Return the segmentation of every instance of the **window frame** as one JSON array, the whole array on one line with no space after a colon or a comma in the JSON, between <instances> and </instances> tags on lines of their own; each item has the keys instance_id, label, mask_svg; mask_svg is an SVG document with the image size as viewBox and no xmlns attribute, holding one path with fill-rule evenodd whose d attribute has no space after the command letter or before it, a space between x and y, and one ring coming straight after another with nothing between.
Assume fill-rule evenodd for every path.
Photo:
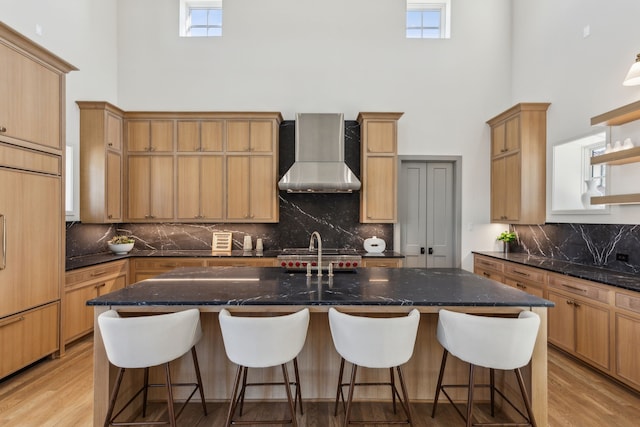
<instances>
[{"instance_id":1,"label":"window frame","mask_svg":"<svg viewBox=\"0 0 640 427\"><path fill-rule=\"evenodd\" d=\"M405 38L410 39L446 39L450 38L450 29L451 7L450 0L446 0L438 2L429 2L413 0L406 0L405 27ZM409 27L408 22L408 13L416 11L426 12L433 11L438 11L440 14L440 19L439 34L437 37L425 36L423 31L435 28L430 27L426 27L421 23L421 27ZM408 37L408 31L412 29L414 30L418 29L422 32L420 37Z\"/></svg>"},{"instance_id":2,"label":"window frame","mask_svg":"<svg viewBox=\"0 0 640 427\"><path fill-rule=\"evenodd\" d=\"M180 0L179 27L179 33L180 37L194 38L209 37L222 37L222 31L223 25L221 17L220 25L212 25L198 26L198 28L203 28L207 29L207 34L209 29L215 29L219 28L220 34L204 35L192 35L191 32L192 26L190 25L191 11L195 9L202 10L220 10L221 14L223 10L223 0Z\"/></svg>"}]
</instances>

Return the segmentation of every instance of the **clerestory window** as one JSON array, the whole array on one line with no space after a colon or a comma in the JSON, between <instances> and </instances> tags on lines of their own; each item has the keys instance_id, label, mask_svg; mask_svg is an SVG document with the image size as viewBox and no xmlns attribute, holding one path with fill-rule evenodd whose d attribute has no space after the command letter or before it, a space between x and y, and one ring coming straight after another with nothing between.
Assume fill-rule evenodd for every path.
<instances>
[{"instance_id":1,"label":"clerestory window","mask_svg":"<svg viewBox=\"0 0 640 427\"><path fill-rule=\"evenodd\" d=\"M450 0L438 2L429 2L414 0L407 0L406 25L406 38L450 38Z\"/></svg>"},{"instance_id":2,"label":"clerestory window","mask_svg":"<svg viewBox=\"0 0 640 427\"><path fill-rule=\"evenodd\" d=\"M180 0L180 36L185 37L222 37L222 0Z\"/></svg>"}]
</instances>

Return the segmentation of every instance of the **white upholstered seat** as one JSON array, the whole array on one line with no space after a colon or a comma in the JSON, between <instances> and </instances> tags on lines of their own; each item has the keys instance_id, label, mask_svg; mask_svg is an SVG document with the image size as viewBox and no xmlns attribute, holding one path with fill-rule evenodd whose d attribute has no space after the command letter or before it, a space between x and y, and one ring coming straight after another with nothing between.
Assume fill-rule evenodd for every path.
<instances>
[{"instance_id":1,"label":"white upholstered seat","mask_svg":"<svg viewBox=\"0 0 640 427\"><path fill-rule=\"evenodd\" d=\"M488 317L455 312L442 309L439 313L437 337L444 350L432 414L434 417L440 390L453 403L445 388L450 387L468 387L467 412L466 416L454 405L456 409L469 426L482 424L472 423L474 376L475 365L490 369L490 385L484 385L490 387L492 417L494 410L494 393L497 392L525 418L528 425L536 426L522 378L520 368L528 364L531 359L537 336L540 323L539 315L530 311L522 311L517 318ZM523 413L516 407L495 387L494 376L494 369L515 371L527 414ZM442 385L442 381L448 353L470 364L469 384Z\"/></svg>"},{"instance_id":2,"label":"white upholstered seat","mask_svg":"<svg viewBox=\"0 0 640 427\"><path fill-rule=\"evenodd\" d=\"M105 421L105 426L115 423L115 419L130 402L126 404L115 416L113 414L118 392L126 369L145 368L144 384L135 396L143 392L143 418L146 414L147 388L154 385L148 383L148 368L165 364L166 389L167 387L169 421L161 423L176 426L176 419L194 394L199 390L205 416L206 408L195 347L202 335L199 310L191 309L174 313L148 316L130 317L122 317L113 309L99 315L98 322L107 357L111 363L119 368L117 379L113 390L109 407ZM168 363L178 358L191 351L197 378L197 383L179 384L193 387L193 391L178 413L174 413L172 386Z\"/></svg>"},{"instance_id":3,"label":"white upholstered seat","mask_svg":"<svg viewBox=\"0 0 640 427\"><path fill-rule=\"evenodd\" d=\"M238 365L226 425L239 424L266 423L266 420L260 421L243 421L232 419L239 404L241 417L246 386L254 385L273 385L284 384L291 415L291 420L274 420L270 423L290 424L297 426L295 410L299 399L301 411L302 406L299 376L296 358L304 346L309 322L309 310L305 308L295 313L285 315L268 317L247 317L233 316L226 308L220 311L219 320L226 353L229 360ZM265 368L281 365L284 380L280 383L247 383L247 376L248 368ZM294 361L296 396L296 402L292 400L289 378L286 363ZM243 385L239 387L241 379Z\"/></svg>"},{"instance_id":4,"label":"white upholstered seat","mask_svg":"<svg viewBox=\"0 0 640 427\"><path fill-rule=\"evenodd\" d=\"M414 309L406 316L385 318L378 318L350 315L330 307L329 312L329 322L334 345L341 358L341 363L334 411L337 415L338 402L342 393L342 387L346 385L342 383L345 360L352 364L351 380L349 384L349 392L345 412L345 426L353 422L362 424L364 420L354 421L350 419L353 397L354 386L369 385L379 386L383 385L391 387L394 412L396 396L399 400L407 417L406 423L412 425L412 417L410 405L401 368L412 356L418 328L420 316L419 312ZM389 383L356 383L356 377L357 367L389 369L391 378ZM404 398L401 398L396 388L393 369L396 368ZM366 424L386 424L390 421L372 420Z\"/></svg>"}]
</instances>

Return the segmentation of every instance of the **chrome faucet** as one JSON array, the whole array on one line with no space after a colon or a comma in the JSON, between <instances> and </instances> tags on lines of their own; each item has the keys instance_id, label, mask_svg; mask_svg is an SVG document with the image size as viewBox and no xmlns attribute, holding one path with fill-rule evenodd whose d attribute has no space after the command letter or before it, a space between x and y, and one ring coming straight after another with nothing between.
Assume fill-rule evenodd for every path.
<instances>
[{"instance_id":1,"label":"chrome faucet","mask_svg":"<svg viewBox=\"0 0 640 427\"><path fill-rule=\"evenodd\" d=\"M317 260L318 274L317 272L318 277L322 276L322 241L319 232L315 231L310 235L309 251L313 251L315 249L314 246L314 236L316 237L318 248L318 262Z\"/></svg>"}]
</instances>

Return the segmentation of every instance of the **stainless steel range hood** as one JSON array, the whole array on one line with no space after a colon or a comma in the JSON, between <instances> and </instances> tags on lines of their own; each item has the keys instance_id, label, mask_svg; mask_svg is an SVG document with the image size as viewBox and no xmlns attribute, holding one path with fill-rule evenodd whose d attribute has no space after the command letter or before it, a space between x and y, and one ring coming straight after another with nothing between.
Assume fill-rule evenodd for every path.
<instances>
[{"instance_id":1,"label":"stainless steel range hood","mask_svg":"<svg viewBox=\"0 0 640 427\"><path fill-rule=\"evenodd\" d=\"M298 113L296 117L295 144L295 162L278 183L280 189L293 193L312 192L325 193L350 192L360 189L361 183L344 162L344 114Z\"/></svg>"}]
</instances>

